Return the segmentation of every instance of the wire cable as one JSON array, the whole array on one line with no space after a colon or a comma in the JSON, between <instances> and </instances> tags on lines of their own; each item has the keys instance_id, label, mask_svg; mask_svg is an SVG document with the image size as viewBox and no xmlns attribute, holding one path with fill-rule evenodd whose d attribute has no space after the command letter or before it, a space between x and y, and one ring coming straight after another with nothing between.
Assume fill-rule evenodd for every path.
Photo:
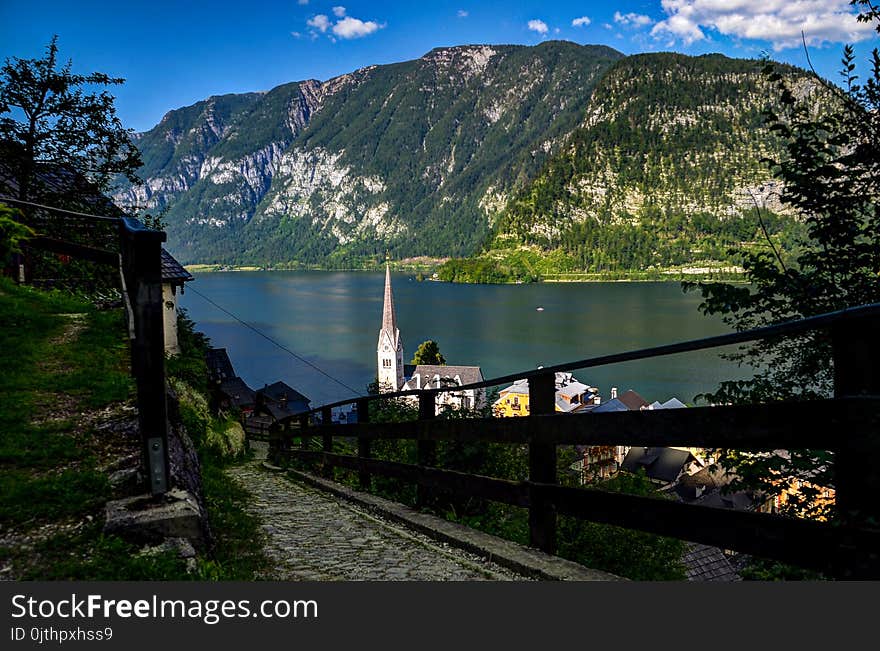
<instances>
[{"instance_id":1,"label":"wire cable","mask_svg":"<svg viewBox=\"0 0 880 651\"><path fill-rule=\"evenodd\" d=\"M0 202L6 202L25 205L61 213L101 220L106 221L118 221L121 217L113 217L100 215L96 215L68 210L66 209L50 206L4 196L0 196Z\"/></svg>"},{"instance_id":2,"label":"wire cable","mask_svg":"<svg viewBox=\"0 0 880 651\"><path fill-rule=\"evenodd\" d=\"M254 326L248 323L217 303L206 295L191 287L186 287L187 291L192 291L212 305L226 314L238 322L272 343L292 356L353 393L357 396L362 396L362 394L326 372L314 364L305 359Z\"/></svg>"}]
</instances>

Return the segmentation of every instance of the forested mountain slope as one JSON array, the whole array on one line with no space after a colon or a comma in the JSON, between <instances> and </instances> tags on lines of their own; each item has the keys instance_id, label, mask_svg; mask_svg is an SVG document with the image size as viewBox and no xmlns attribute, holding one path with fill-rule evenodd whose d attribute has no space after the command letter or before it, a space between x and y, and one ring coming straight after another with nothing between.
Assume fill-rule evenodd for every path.
<instances>
[{"instance_id":1,"label":"forested mountain slope","mask_svg":"<svg viewBox=\"0 0 880 651\"><path fill-rule=\"evenodd\" d=\"M797 226L779 214L778 189L763 158L779 153L781 144L764 126L763 110L770 105L777 90L760 71L760 62L730 59L719 55L695 57L664 53L626 57L609 70L597 87L581 126L572 133L563 150L549 161L536 179L510 201L491 238L490 247L497 252L530 245L545 251L557 250L566 253L565 267L585 271L632 270L729 259L728 248L759 237L755 206L762 206L770 231L784 238ZM800 92L812 92L813 84L787 67Z\"/></svg>"}]
</instances>

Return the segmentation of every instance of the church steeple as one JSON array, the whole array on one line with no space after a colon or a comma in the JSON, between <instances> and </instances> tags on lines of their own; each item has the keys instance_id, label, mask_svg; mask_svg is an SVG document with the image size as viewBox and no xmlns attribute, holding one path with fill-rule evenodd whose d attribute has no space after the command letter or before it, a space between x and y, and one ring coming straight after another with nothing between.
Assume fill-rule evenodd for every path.
<instances>
[{"instance_id":1,"label":"church steeple","mask_svg":"<svg viewBox=\"0 0 880 651\"><path fill-rule=\"evenodd\" d=\"M396 318L390 274L390 265L386 262L386 270L382 324L379 334L377 349L377 375L380 391L385 392L397 391L404 384L403 349Z\"/></svg>"},{"instance_id":2,"label":"church steeple","mask_svg":"<svg viewBox=\"0 0 880 651\"><path fill-rule=\"evenodd\" d=\"M397 326L392 292L390 272L390 267L386 262L386 271L384 295L382 330L392 334L396 338L393 333L399 333Z\"/></svg>"}]
</instances>

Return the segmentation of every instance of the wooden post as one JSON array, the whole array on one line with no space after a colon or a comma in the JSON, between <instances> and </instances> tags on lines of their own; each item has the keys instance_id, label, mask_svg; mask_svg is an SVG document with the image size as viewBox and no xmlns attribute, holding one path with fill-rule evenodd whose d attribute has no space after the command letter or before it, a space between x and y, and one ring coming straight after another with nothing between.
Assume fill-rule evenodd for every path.
<instances>
[{"instance_id":1,"label":"wooden post","mask_svg":"<svg viewBox=\"0 0 880 651\"><path fill-rule=\"evenodd\" d=\"M554 505L543 497L540 490L532 488L530 492L529 522L530 536L530 545L550 554L556 554L556 510ZM555 443L546 443L532 439L529 445L529 480L533 482L555 484L557 456ZM550 414L555 413L555 376L552 372L529 378L529 407L531 416Z\"/></svg>"},{"instance_id":2,"label":"wooden post","mask_svg":"<svg viewBox=\"0 0 880 651\"><path fill-rule=\"evenodd\" d=\"M357 400L357 420L358 424L364 423L365 424L369 422L369 400ZM358 457L367 459L371 457L370 442L368 439L358 438ZM371 487L371 474L363 470L359 472L359 485L362 490L369 491Z\"/></svg>"},{"instance_id":3,"label":"wooden post","mask_svg":"<svg viewBox=\"0 0 880 651\"><path fill-rule=\"evenodd\" d=\"M333 437L328 434L324 434L322 438L322 448L325 453L333 453ZM322 407L322 425L326 427L332 425L332 408L328 407ZM326 477L332 478L333 474L333 469L329 462L326 461L322 469L322 474Z\"/></svg>"},{"instance_id":4,"label":"wooden post","mask_svg":"<svg viewBox=\"0 0 880 651\"><path fill-rule=\"evenodd\" d=\"M835 432L838 443L835 461L835 491L838 514L842 522L853 525L868 525L880 529L880 475L872 470L872 465L880 456L880 432L868 422L854 431ZM832 329L835 397L880 397L880 350L877 346L877 335L880 330L880 317L863 317L836 323Z\"/></svg>"},{"instance_id":5,"label":"wooden post","mask_svg":"<svg viewBox=\"0 0 880 651\"><path fill-rule=\"evenodd\" d=\"M300 432L300 445L301 449L306 450L310 449L311 437L308 432L309 430L309 414L305 413L300 415L298 419Z\"/></svg>"},{"instance_id":6,"label":"wooden post","mask_svg":"<svg viewBox=\"0 0 880 651\"><path fill-rule=\"evenodd\" d=\"M432 421L436 416L436 405L437 391L424 391L419 394L419 421ZM417 440L417 463L421 466L436 466L436 441L424 440ZM432 499L432 493L427 486L417 485L416 506L420 508L430 506Z\"/></svg>"},{"instance_id":7,"label":"wooden post","mask_svg":"<svg viewBox=\"0 0 880 651\"><path fill-rule=\"evenodd\" d=\"M139 422L150 492L154 495L162 494L170 488L167 431L168 426L165 375L164 324L162 291L161 244L165 239L165 232L147 229L137 220L127 218L120 220L120 246L122 257L122 270L130 303L134 337L132 341L132 373L136 380Z\"/></svg>"}]
</instances>

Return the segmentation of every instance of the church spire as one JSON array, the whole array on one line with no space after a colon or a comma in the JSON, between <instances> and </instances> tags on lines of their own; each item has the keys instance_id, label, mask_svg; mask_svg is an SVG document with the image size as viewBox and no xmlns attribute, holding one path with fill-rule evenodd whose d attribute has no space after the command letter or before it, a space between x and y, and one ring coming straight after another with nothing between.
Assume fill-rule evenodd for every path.
<instances>
[{"instance_id":1,"label":"church spire","mask_svg":"<svg viewBox=\"0 0 880 651\"><path fill-rule=\"evenodd\" d=\"M393 296L391 284L390 267L386 262L386 270L383 313L382 329L387 332L392 340L396 342L397 334L396 313L394 307Z\"/></svg>"},{"instance_id":2,"label":"church spire","mask_svg":"<svg viewBox=\"0 0 880 651\"><path fill-rule=\"evenodd\" d=\"M395 391L404 384L403 349L396 318L391 283L390 266L386 261L386 270L382 325L379 335L377 349L377 375L380 391Z\"/></svg>"}]
</instances>

